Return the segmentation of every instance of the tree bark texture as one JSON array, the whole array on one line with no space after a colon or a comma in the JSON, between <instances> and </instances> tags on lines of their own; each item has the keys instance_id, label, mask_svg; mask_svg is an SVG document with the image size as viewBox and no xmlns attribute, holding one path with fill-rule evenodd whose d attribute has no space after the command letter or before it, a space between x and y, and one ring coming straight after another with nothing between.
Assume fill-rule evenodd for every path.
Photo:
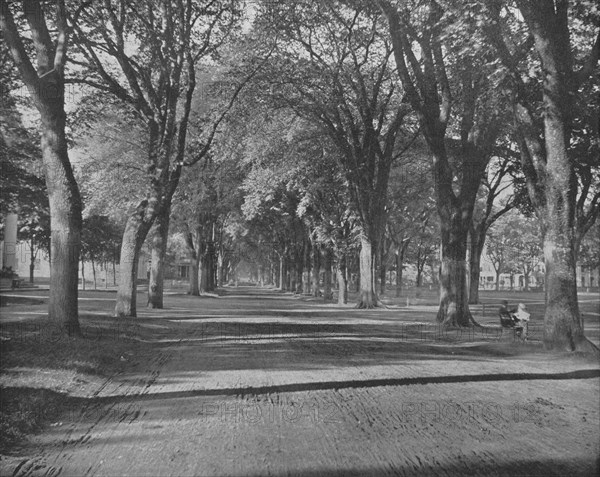
<instances>
[{"instance_id":1,"label":"tree bark texture","mask_svg":"<svg viewBox=\"0 0 600 477\"><path fill-rule=\"evenodd\" d=\"M374 284L374 253L373 249L374 245L370 239L363 234L361 237L361 246L359 259L360 271L360 291L359 302L357 305L358 308L374 308L377 304L377 297Z\"/></svg>"},{"instance_id":2,"label":"tree bark texture","mask_svg":"<svg viewBox=\"0 0 600 477\"><path fill-rule=\"evenodd\" d=\"M128 219L125 228L121 247L119 271L119 282L115 310L115 315L122 317L137 317L137 277L140 252L146 237L153 223L154 215L149 209L148 201L144 200L138 206L136 210Z\"/></svg>"},{"instance_id":3,"label":"tree bark texture","mask_svg":"<svg viewBox=\"0 0 600 477\"><path fill-rule=\"evenodd\" d=\"M386 275L387 271L386 262L385 239L380 248L380 261L379 265L380 287L380 295L384 295L386 288Z\"/></svg>"},{"instance_id":4,"label":"tree bark texture","mask_svg":"<svg viewBox=\"0 0 600 477\"><path fill-rule=\"evenodd\" d=\"M64 105L64 71L70 30L67 23L67 14L65 4L60 2L56 4L55 19L56 43L52 40L45 16L45 11L40 2L23 2L25 19L28 24L37 62L37 69L33 64L7 2L0 0L0 29L22 78L41 117L41 147L44 172L49 199L51 233L50 282L48 315L50 322L70 335L81 335L78 317L78 289L82 218L82 205L79 189L74 176L68 153L68 147L65 134L66 116Z\"/></svg>"},{"instance_id":5,"label":"tree bark texture","mask_svg":"<svg viewBox=\"0 0 600 477\"><path fill-rule=\"evenodd\" d=\"M470 277L469 304L479 304L479 287L481 268L481 257L483 250L483 244L479 241L473 239L473 235L471 235L471 246L469 250L469 271Z\"/></svg>"},{"instance_id":6,"label":"tree bark texture","mask_svg":"<svg viewBox=\"0 0 600 477\"><path fill-rule=\"evenodd\" d=\"M332 300L333 296L332 289L332 273L333 255L333 251L328 247L324 249L324 260L323 267L324 271L323 292L323 297L324 301L328 301Z\"/></svg>"},{"instance_id":7,"label":"tree bark texture","mask_svg":"<svg viewBox=\"0 0 600 477\"><path fill-rule=\"evenodd\" d=\"M346 257L341 253L338 257L337 271L338 291L338 304L342 305L347 303L348 292L347 279Z\"/></svg>"},{"instance_id":8,"label":"tree bark texture","mask_svg":"<svg viewBox=\"0 0 600 477\"><path fill-rule=\"evenodd\" d=\"M170 217L170 207L165 207L155 219L154 224L150 232L151 259L150 276L148 286L148 308L161 309L164 307L163 299L164 293L164 274Z\"/></svg>"},{"instance_id":9,"label":"tree bark texture","mask_svg":"<svg viewBox=\"0 0 600 477\"><path fill-rule=\"evenodd\" d=\"M314 297L318 297L320 292L319 284L320 280L321 259L320 252L320 246L316 244L313 244L312 249L312 256L313 260L312 265L313 284L312 289L312 293Z\"/></svg>"},{"instance_id":10,"label":"tree bark texture","mask_svg":"<svg viewBox=\"0 0 600 477\"><path fill-rule=\"evenodd\" d=\"M453 326L469 326L471 317L468 305L466 281L466 238L467 231L456 224L452 227L448 227L442 224L442 243L440 273L440 305L437 316L438 322Z\"/></svg>"}]
</instances>

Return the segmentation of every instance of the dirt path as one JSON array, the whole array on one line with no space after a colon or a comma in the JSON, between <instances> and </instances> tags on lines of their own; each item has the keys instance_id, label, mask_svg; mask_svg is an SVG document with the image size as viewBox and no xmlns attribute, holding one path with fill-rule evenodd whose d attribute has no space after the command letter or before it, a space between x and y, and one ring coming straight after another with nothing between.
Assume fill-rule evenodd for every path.
<instances>
[{"instance_id":1,"label":"dirt path","mask_svg":"<svg viewBox=\"0 0 600 477\"><path fill-rule=\"evenodd\" d=\"M152 331L152 344L143 354L128 356L128 370L102 384L91 397L87 395L56 425L36 438L23 457L0 462L1 475L31 476L262 475L597 475L600 449L599 425L600 373L598 363L544 354L536 343L526 346L497 343L493 335L463 336L441 335L394 309L369 311L337 308L267 291L240 289L220 298L168 297L166 310L142 311L139 330Z\"/></svg>"}]
</instances>

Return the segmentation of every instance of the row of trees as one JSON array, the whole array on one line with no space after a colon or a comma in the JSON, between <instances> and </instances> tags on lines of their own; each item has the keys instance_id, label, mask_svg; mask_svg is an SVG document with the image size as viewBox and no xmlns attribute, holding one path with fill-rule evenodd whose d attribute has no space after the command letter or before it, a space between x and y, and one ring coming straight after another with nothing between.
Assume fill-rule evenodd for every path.
<instances>
[{"instance_id":1,"label":"row of trees","mask_svg":"<svg viewBox=\"0 0 600 477\"><path fill-rule=\"evenodd\" d=\"M586 346L577 304L575 268L582 240L598 216L598 55L597 6L590 1L500 0L460 4L446 0L408 1L383 0L260 2L249 10L234 2L177 0L78 2L57 1L53 7L37 2L0 2L2 31L13 58L41 116L42 152L51 214L53 279L49 315L77 333L76 268L81 242L81 195L68 157L63 85L72 81L96 90L77 118L85 124L99 109L128 124L138 151L122 162L135 170L136 183L122 240L117 315L135 315L137 263L141 246L149 235L153 255L148 304L161 308L164 263L169 225L174 217L196 264L215 256L209 247L222 247L217 257L232 264L243 255L278 257L281 286L308 289L310 274L336 261L341 286L359 243L360 307L377 306L376 276L384 277L391 260L399 271L405 252L428 232L428 224L439 223L440 262L440 302L438 322L466 327L472 320L467 299L476 300L477 289L468 291L465 271L469 262L473 285L488 230L496 220L516 206L533 210L543 238L547 296L545 336L546 346L573 349ZM204 168L189 177L192 185L176 195L186 167L202 162ZM219 84L219 95L195 95L199 71L204 84ZM429 251L417 248L418 264ZM235 106L237 122L225 114ZM328 296L331 278L326 276L324 294ZM429 171L431 181L414 180ZM205 262L201 269L219 269ZM32 39L22 33L26 24ZM65 70L70 43L69 71ZM426 200L432 190L433 204Z\"/></svg>"}]
</instances>

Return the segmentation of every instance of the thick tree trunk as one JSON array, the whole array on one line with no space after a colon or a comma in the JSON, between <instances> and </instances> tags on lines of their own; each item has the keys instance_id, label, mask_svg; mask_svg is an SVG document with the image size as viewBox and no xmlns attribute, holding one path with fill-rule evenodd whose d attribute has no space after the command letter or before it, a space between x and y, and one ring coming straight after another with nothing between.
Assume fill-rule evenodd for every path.
<instances>
[{"instance_id":1,"label":"thick tree trunk","mask_svg":"<svg viewBox=\"0 0 600 477\"><path fill-rule=\"evenodd\" d=\"M45 102L50 103L38 107L41 113L42 127L41 149L49 198L51 230L51 254L49 302L49 320L64 329L70 335L81 335L78 317L78 281L81 240L82 208L80 194L69 159L65 131L66 116L62 94L60 98L44 98ZM62 84L59 86L54 84L49 86L49 91L63 91ZM48 78L54 76L49 73Z\"/></svg>"},{"instance_id":2,"label":"thick tree trunk","mask_svg":"<svg viewBox=\"0 0 600 477\"><path fill-rule=\"evenodd\" d=\"M302 276L302 281L303 293L306 294L310 294L310 272L305 269Z\"/></svg>"},{"instance_id":3,"label":"thick tree trunk","mask_svg":"<svg viewBox=\"0 0 600 477\"><path fill-rule=\"evenodd\" d=\"M291 260L286 261L286 276L287 284L286 286L288 291L293 291L293 279L292 281L293 273L293 268L291 265Z\"/></svg>"},{"instance_id":4,"label":"thick tree trunk","mask_svg":"<svg viewBox=\"0 0 600 477\"><path fill-rule=\"evenodd\" d=\"M199 279L199 261L196 254L194 254L191 259L190 274L189 291L190 295L195 296L200 296Z\"/></svg>"},{"instance_id":5,"label":"thick tree trunk","mask_svg":"<svg viewBox=\"0 0 600 477\"><path fill-rule=\"evenodd\" d=\"M543 243L544 247L546 296L546 308L544 320L544 343L546 348L572 351L579 348L586 349L589 345L583 333L583 325L578 305L576 279L576 263L573 240L560 229L560 224L551 223L549 228L546 232Z\"/></svg>"},{"instance_id":6,"label":"thick tree trunk","mask_svg":"<svg viewBox=\"0 0 600 477\"><path fill-rule=\"evenodd\" d=\"M347 278L346 259L344 255L340 255L342 256L338 256L337 275L338 287L338 304L342 305L347 303L348 292L347 285Z\"/></svg>"},{"instance_id":7,"label":"thick tree trunk","mask_svg":"<svg viewBox=\"0 0 600 477\"><path fill-rule=\"evenodd\" d=\"M289 264L290 264L289 273L289 284L288 288L290 292L295 293L296 293L296 272L295 261L291 258Z\"/></svg>"},{"instance_id":8,"label":"thick tree trunk","mask_svg":"<svg viewBox=\"0 0 600 477\"><path fill-rule=\"evenodd\" d=\"M440 305L437 316L437 321L446 325L457 326L469 326L472 319L468 305L466 281L466 247L467 231L454 224L453 229L442 224L442 254L440 270Z\"/></svg>"},{"instance_id":9,"label":"thick tree trunk","mask_svg":"<svg viewBox=\"0 0 600 477\"><path fill-rule=\"evenodd\" d=\"M82 290L85 291L86 289L85 270L85 265L84 260L82 257L81 263L81 267L82 285Z\"/></svg>"},{"instance_id":10,"label":"thick tree trunk","mask_svg":"<svg viewBox=\"0 0 600 477\"><path fill-rule=\"evenodd\" d=\"M199 282L200 280L200 294L209 292L209 263L207 249L201 254L200 263L200 274L199 272L200 277Z\"/></svg>"},{"instance_id":11,"label":"thick tree trunk","mask_svg":"<svg viewBox=\"0 0 600 477\"><path fill-rule=\"evenodd\" d=\"M377 297L374 284L374 270L373 249L376 248L376 244L373 244L370 239L363 234L361 237L361 246L359 259L360 267L360 294L357 308L372 308L377 306Z\"/></svg>"},{"instance_id":12,"label":"thick tree trunk","mask_svg":"<svg viewBox=\"0 0 600 477\"><path fill-rule=\"evenodd\" d=\"M498 271L496 271L495 280L495 291L499 291L500 281L500 272Z\"/></svg>"},{"instance_id":13,"label":"thick tree trunk","mask_svg":"<svg viewBox=\"0 0 600 477\"><path fill-rule=\"evenodd\" d=\"M328 301L333 298L332 287L332 271L333 253L330 248L325 248L324 253L324 265L323 263L324 272L323 295L324 301Z\"/></svg>"},{"instance_id":14,"label":"thick tree trunk","mask_svg":"<svg viewBox=\"0 0 600 477\"><path fill-rule=\"evenodd\" d=\"M516 102L514 110L521 151L521 159L531 200L542 226L544 239L546 309L544 319L544 344L547 349L568 350L593 350L597 355L598 349L585 339L578 304L575 269L577 250L575 238L581 225L577 211L578 178L574 167L576 160L569 153L573 129L573 115L584 84L593 73L594 69L575 71L572 45L570 41L568 2L557 2L556 8L539 8L538 2L519 1L517 4L534 39L535 49L540 60L543 83L543 102L542 106L543 132L537 128L536 119L537 111L522 99L526 96L515 95ZM599 54L593 50L589 59L597 64Z\"/></svg>"},{"instance_id":15,"label":"thick tree trunk","mask_svg":"<svg viewBox=\"0 0 600 477\"><path fill-rule=\"evenodd\" d=\"M146 237L152 225L152 221L145 218L147 216L146 209L148 205L147 201L142 201L135 212L128 218L123 235L120 258L120 274L115 311L115 316L126 317L124 316L137 317L137 277L140 252Z\"/></svg>"}]
</instances>

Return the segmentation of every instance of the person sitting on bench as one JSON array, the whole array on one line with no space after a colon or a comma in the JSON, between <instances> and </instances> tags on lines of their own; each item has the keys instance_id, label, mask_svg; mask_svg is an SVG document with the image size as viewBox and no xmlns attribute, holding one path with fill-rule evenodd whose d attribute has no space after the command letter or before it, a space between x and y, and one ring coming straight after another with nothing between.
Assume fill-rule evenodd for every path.
<instances>
[{"instance_id":1,"label":"person sitting on bench","mask_svg":"<svg viewBox=\"0 0 600 477\"><path fill-rule=\"evenodd\" d=\"M521 337L522 339L527 340L528 328L528 324L530 317L530 313L528 313L525 304L519 303L517 312L513 315L517 322L516 326L522 328Z\"/></svg>"},{"instance_id":2,"label":"person sitting on bench","mask_svg":"<svg viewBox=\"0 0 600 477\"><path fill-rule=\"evenodd\" d=\"M514 316L515 311L514 307L512 310L508 308L508 304L507 300L503 300L498 312L501 322L501 326L506 327L514 327L517 321Z\"/></svg>"}]
</instances>

